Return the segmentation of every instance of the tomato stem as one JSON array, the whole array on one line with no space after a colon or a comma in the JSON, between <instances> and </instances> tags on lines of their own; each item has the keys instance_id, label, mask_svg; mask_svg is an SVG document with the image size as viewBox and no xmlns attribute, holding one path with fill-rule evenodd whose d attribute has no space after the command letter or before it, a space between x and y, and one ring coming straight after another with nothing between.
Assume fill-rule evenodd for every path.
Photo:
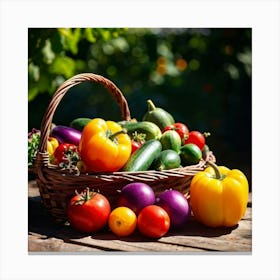
<instances>
[{"instance_id":1,"label":"tomato stem","mask_svg":"<svg viewBox=\"0 0 280 280\"><path fill-rule=\"evenodd\" d=\"M206 164L210 166L214 169L215 173L215 175L216 179L221 180L223 177L218 167L215 163L211 161L207 161Z\"/></svg>"},{"instance_id":2,"label":"tomato stem","mask_svg":"<svg viewBox=\"0 0 280 280\"><path fill-rule=\"evenodd\" d=\"M206 139L207 137L211 136L211 133L209 132L204 132L203 134Z\"/></svg>"},{"instance_id":3,"label":"tomato stem","mask_svg":"<svg viewBox=\"0 0 280 280\"><path fill-rule=\"evenodd\" d=\"M133 140L139 143L144 142L146 137L146 134L142 133L137 133L137 132L136 130L133 134L132 132L132 140Z\"/></svg>"},{"instance_id":4,"label":"tomato stem","mask_svg":"<svg viewBox=\"0 0 280 280\"><path fill-rule=\"evenodd\" d=\"M83 192L79 194L76 189L75 193L79 196L79 200L77 200L75 204L77 205L81 205L92 198L92 196L96 193L91 191L90 190L88 186Z\"/></svg>"}]
</instances>

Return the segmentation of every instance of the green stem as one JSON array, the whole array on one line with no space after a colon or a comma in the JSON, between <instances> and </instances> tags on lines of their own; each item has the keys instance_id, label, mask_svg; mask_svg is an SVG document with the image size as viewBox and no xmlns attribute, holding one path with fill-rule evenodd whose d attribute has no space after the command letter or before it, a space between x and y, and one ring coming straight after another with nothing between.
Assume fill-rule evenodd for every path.
<instances>
[{"instance_id":1,"label":"green stem","mask_svg":"<svg viewBox=\"0 0 280 280\"><path fill-rule=\"evenodd\" d=\"M90 191L89 187L87 187L83 192L79 194L76 189L75 194L79 196L79 200L77 200L75 204L77 205L81 205L85 203L87 201L91 199L94 194L95 196L95 192Z\"/></svg>"},{"instance_id":2,"label":"green stem","mask_svg":"<svg viewBox=\"0 0 280 280\"><path fill-rule=\"evenodd\" d=\"M149 112L155 110L156 108L156 107L152 101L152 100L149 99L148 101L147 99L148 109Z\"/></svg>"},{"instance_id":3,"label":"green stem","mask_svg":"<svg viewBox=\"0 0 280 280\"><path fill-rule=\"evenodd\" d=\"M121 129L123 130L118 131L113 134L109 136L109 139L113 141L117 135L118 136L120 134L126 134L127 132L127 130L125 129Z\"/></svg>"},{"instance_id":4,"label":"green stem","mask_svg":"<svg viewBox=\"0 0 280 280\"><path fill-rule=\"evenodd\" d=\"M91 200L90 199L91 197L89 187L87 187L86 190L86 196L85 201Z\"/></svg>"},{"instance_id":5,"label":"green stem","mask_svg":"<svg viewBox=\"0 0 280 280\"><path fill-rule=\"evenodd\" d=\"M207 137L211 136L211 133L209 132L204 132L203 134L206 139Z\"/></svg>"},{"instance_id":6,"label":"green stem","mask_svg":"<svg viewBox=\"0 0 280 280\"><path fill-rule=\"evenodd\" d=\"M223 177L217 165L211 161L207 161L206 164L210 166L214 169L215 173L215 175L216 179L221 180Z\"/></svg>"}]
</instances>

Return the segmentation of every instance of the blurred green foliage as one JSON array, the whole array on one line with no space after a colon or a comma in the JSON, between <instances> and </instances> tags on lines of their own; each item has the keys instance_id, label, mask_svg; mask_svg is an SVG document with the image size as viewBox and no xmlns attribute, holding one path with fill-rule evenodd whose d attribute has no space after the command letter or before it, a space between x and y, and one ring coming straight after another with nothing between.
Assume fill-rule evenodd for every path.
<instances>
[{"instance_id":1,"label":"blurred green foliage","mask_svg":"<svg viewBox=\"0 0 280 280\"><path fill-rule=\"evenodd\" d=\"M60 84L69 77L82 72L93 72L109 78L121 89L128 102L132 116L140 120L147 109L146 100L151 98L157 106L165 109L173 115L176 121L186 123L190 130L210 131L211 135L206 141L216 155L218 163L243 169L250 181L251 175L251 148L252 96L251 73L252 64L251 43L252 30L248 28L131 28L62 28L54 29L30 28L28 34L29 41L28 52L28 71L29 131L34 127L40 128L40 122L52 95ZM64 97L55 114L53 122L67 125L75 117L102 117L106 119L120 120L120 113L109 94L101 86L84 83L74 88Z\"/></svg>"}]
</instances>

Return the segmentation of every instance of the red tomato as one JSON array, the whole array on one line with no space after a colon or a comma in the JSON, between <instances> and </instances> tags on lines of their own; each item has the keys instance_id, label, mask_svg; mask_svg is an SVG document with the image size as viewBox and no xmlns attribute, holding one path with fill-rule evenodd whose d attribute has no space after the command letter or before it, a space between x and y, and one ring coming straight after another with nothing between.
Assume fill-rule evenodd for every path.
<instances>
[{"instance_id":1,"label":"red tomato","mask_svg":"<svg viewBox=\"0 0 280 280\"><path fill-rule=\"evenodd\" d=\"M137 150L142 146L142 144L136 141L131 141L131 147L132 145L131 153L133 153Z\"/></svg>"},{"instance_id":2,"label":"red tomato","mask_svg":"<svg viewBox=\"0 0 280 280\"><path fill-rule=\"evenodd\" d=\"M175 130L179 135L182 141L183 141L187 138L189 131L188 127L185 124L181 123L175 123L173 124L168 126L164 128L162 132L164 132L170 130Z\"/></svg>"},{"instance_id":3,"label":"red tomato","mask_svg":"<svg viewBox=\"0 0 280 280\"><path fill-rule=\"evenodd\" d=\"M138 216L137 225L140 232L142 234L147 237L155 238L159 238L165 235L168 231L170 227L170 219L167 213L162 207L155 205L150 205L145 207L141 210L141 211Z\"/></svg>"},{"instance_id":4,"label":"red tomato","mask_svg":"<svg viewBox=\"0 0 280 280\"><path fill-rule=\"evenodd\" d=\"M56 148L53 154L54 162L54 164L59 165L57 164L63 163L61 164L65 163L66 164L70 162L75 162L79 161L80 157L78 153L78 149L76 145L67 143L62 143Z\"/></svg>"},{"instance_id":5,"label":"red tomato","mask_svg":"<svg viewBox=\"0 0 280 280\"><path fill-rule=\"evenodd\" d=\"M91 191L87 188L84 192L73 197L69 203L67 213L69 222L72 227L79 231L84 232L95 232L104 228L107 223L111 210L110 204L106 197L101 194Z\"/></svg>"},{"instance_id":6,"label":"red tomato","mask_svg":"<svg viewBox=\"0 0 280 280\"><path fill-rule=\"evenodd\" d=\"M133 133L131 139L131 154L135 152L137 150L145 143L145 139L146 135L142 133L137 133L137 131Z\"/></svg>"},{"instance_id":7,"label":"red tomato","mask_svg":"<svg viewBox=\"0 0 280 280\"><path fill-rule=\"evenodd\" d=\"M205 138L204 134L201 133L198 131L190 131L188 137L185 141L185 144L189 144L191 143L196 145L201 149L199 150L203 150L203 149L205 145ZM208 134L205 134L206 135L208 136Z\"/></svg>"}]
</instances>

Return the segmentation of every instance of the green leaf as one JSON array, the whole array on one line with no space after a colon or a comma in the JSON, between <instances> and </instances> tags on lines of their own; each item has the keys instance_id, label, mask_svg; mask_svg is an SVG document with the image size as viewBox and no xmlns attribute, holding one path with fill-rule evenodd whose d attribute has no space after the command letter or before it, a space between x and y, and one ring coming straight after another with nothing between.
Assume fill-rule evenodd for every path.
<instances>
[{"instance_id":1,"label":"green leaf","mask_svg":"<svg viewBox=\"0 0 280 280\"><path fill-rule=\"evenodd\" d=\"M55 74L62 75L66 77L67 78L69 78L74 75L75 69L75 61L72 59L73 58L60 56L61 57L56 57L56 58L53 63L49 68L50 73Z\"/></svg>"},{"instance_id":2,"label":"green leaf","mask_svg":"<svg viewBox=\"0 0 280 280\"><path fill-rule=\"evenodd\" d=\"M94 43L95 43L97 39L96 40L96 36L94 36L93 31L91 28L85 28L84 33L85 37L89 42Z\"/></svg>"},{"instance_id":3,"label":"green leaf","mask_svg":"<svg viewBox=\"0 0 280 280\"><path fill-rule=\"evenodd\" d=\"M42 54L44 58L43 61L47 64L51 64L53 61L55 57L55 53L53 52L51 47L51 43L49 39L47 39L45 43L45 45L43 49L42 50Z\"/></svg>"},{"instance_id":4,"label":"green leaf","mask_svg":"<svg viewBox=\"0 0 280 280\"><path fill-rule=\"evenodd\" d=\"M77 54L78 52L78 44L81 37L81 30L80 28L76 28L72 30L71 28L62 28L58 29L59 33L60 33L62 42L66 50L68 50L72 52L72 54Z\"/></svg>"},{"instance_id":5,"label":"green leaf","mask_svg":"<svg viewBox=\"0 0 280 280\"><path fill-rule=\"evenodd\" d=\"M33 81L38 81L40 77L40 70L39 66L35 65L32 61L28 66L28 71L29 79Z\"/></svg>"},{"instance_id":6,"label":"green leaf","mask_svg":"<svg viewBox=\"0 0 280 280\"><path fill-rule=\"evenodd\" d=\"M28 91L28 102L29 102L35 99L35 98L38 94L38 88L36 87L31 87Z\"/></svg>"}]
</instances>

